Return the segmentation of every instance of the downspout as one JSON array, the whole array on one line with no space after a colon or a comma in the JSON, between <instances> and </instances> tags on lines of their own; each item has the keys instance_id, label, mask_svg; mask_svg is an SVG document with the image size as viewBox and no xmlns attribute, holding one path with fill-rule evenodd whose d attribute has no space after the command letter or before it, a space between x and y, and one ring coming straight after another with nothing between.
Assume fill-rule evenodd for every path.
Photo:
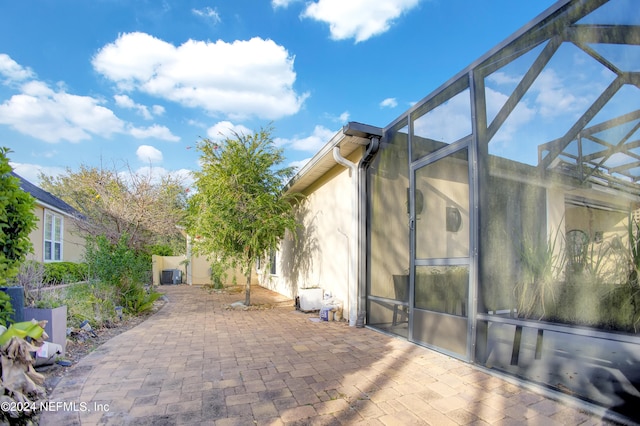
<instances>
[{"instance_id":1,"label":"downspout","mask_svg":"<svg viewBox=\"0 0 640 426\"><path fill-rule=\"evenodd\" d=\"M348 238L349 249L350 257L348 263L348 283L347 287L348 291L349 315L348 313L349 322L349 326L355 326L357 319L357 290L358 290L356 273L357 269L357 243L356 238ZM351 177L353 188L351 199L352 199L351 236L358 236L358 190L359 186L358 171L358 166L354 163L341 156L339 146L333 147L333 156L335 161L339 164L349 169Z\"/></svg>"},{"instance_id":2,"label":"downspout","mask_svg":"<svg viewBox=\"0 0 640 426\"><path fill-rule=\"evenodd\" d=\"M352 200L352 228L351 235L356 238L348 238L349 250L348 292L349 304L349 326L356 326L360 317L363 322L366 311L366 263L360 260L366 258L366 168L377 152L379 147L379 137L372 135L366 151L358 165L341 156L339 147L333 147L333 157L336 162L350 170L353 185Z\"/></svg>"}]
</instances>

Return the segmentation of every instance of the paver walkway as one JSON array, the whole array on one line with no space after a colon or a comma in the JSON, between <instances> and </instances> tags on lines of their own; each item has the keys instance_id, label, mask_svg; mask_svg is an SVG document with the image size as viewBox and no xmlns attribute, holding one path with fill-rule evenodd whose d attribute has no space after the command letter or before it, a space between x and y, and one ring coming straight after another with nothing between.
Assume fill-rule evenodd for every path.
<instances>
[{"instance_id":1,"label":"paver walkway","mask_svg":"<svg viewBox=\"0 0 640 426\"><path fill-rule=\"evenodd\" d=\"M589 425L605 423L597 416L552 400L490 375L458 360L369 329L350 327L345 323L311 321L314 316L295 311L290 300L262 288L252 289L252 303L270 304L269 309L243 310L228 309L231 303L244 299L244 294L212 294L202 287L162 286L169 301L160 311L140 325L110 340L73 367L54 389L52 400L60 403L59 411L42 413L40 425L106 424L111 425L329 425L447 425L484 424Z\"/></svg>"}]
</instances>

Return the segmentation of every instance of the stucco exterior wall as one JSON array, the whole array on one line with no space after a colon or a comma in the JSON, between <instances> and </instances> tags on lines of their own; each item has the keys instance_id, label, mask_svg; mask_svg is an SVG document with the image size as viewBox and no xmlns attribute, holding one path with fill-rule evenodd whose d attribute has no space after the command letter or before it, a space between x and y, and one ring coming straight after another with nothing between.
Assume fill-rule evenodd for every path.
<instances>
[{"instance_id":1,"label":"stucco exterior wall","mask_svg":"<svg viewBox=\"0 0 640 426\"><path fill-rule=\"evenodd\" d=\"M82 236L73 219L66 218L64 219L63 234L63 260L70 262L83 262L85 253L85 238Z\"/></svg>"},{"instance_id":2,"label":"stucco exterior wall","mask_svg":"<svg viewBox=\"0 0 640 426\"><path fill-rule=\"evenodd\" d=\"M296 210L297 219L300 226L295 236L288 233L282 242L277 257L277 267L276 274L270 274L268 261L263 263L260 271L261 285L292 298L296 298L299 289L314 288L321 288L342 302L346 313L348 312L349 288L349 259L351 254L349 249L350 239L355 237L353 223L352 198L354 194L353 183L348 169L337 165L304 191L306 199ZM348 158L355 163L359 160L360 153Z\"/></svg>"},{"instance_id":3,"label":"stucco exterior wall","mask_svg":"<svg viewBox=\"0 0 640 426\"><path fill-rule=\"evenodd\" d=\"M30 234L29 238L32 243L34 251L32 255L33 260L44 262L44 232L42 226L44 222L44 209L41 205L36 205L33 212L37 219L37 223L36 227Z\"/></svg>"},{"instance_id":4,"label":"stucco exterior wall","mask_svg":"<svg viewBox=\"0 0 640 426\"><path fill-rule=\"evenodd\" d=\"M161 256L153 255L152 261L153 285L160 285L161 271L169 269L178 269L182 271L182 283L197 285L212 285L210 268L211 262L206 256L192 256L189 264L190 270L185 263L186 256ZM229 268L226 272L226 277L223 283L225 286L238 285L245 285L246 280L241 271L237 269ZM255 271L252 275L252 285L259 283ZM188 274L190 272L190 281Z\"/></svg>"},{"instance_id":5,"label":"stucco exterior wall","mask_svg":"<svg viewBox=\"0 0 640 426\"><path fill-rule=\"evenodd\" d=\"M73 218L55 211L49 210L41 205L37 204L33 212L37 219L37 226L30 234L30 239L32 243L34 251L30 258L40 262L44 262L44 230L43 225L45 212L50 211L63 218L62 228L63 232L63 236L62 261L81 263L84 259L85 249L85 241L74 222Z\"/></svg>"}]
</instances>

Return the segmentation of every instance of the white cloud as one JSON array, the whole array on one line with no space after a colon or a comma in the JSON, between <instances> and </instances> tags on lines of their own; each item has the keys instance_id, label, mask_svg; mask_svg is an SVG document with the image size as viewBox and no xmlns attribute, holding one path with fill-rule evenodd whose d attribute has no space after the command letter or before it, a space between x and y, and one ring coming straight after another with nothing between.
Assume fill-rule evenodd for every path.
<instances>
[{"instance_id":1,"label":"white cloud","mask_svg":"<svg viewBox=\"0 0 640 426\"><path fill-rule=\"evenodd\" d=\"M153 105L152 108L152 113L157 116L163 115L165 112L166 111L164 107L160 105Z\"/></svg>"},{"instance_id":2,"label":"white cloud","mask_svg":"<svg viewBox=\"0 0 640 426\"><path fill-rule=\"evenodd\" d=\"M290 4L295 2L299 0L272 0L272 2L271 3L273 8L283 7L284 8L288 7Z\"/></svg>"},{"instance_id":3,"label":"white cloud","mask_svg":"<svg viewBox=\"0 0 640 426\"><path fill-rule=\"evenodd\" d=\"M536 114L535 109L531 108L524 102L520 102L511 113L509 117L501 127L492 140L492 142L502 142L507 143L513 140L514 136L523 125L533 120ZM487 113L488 118L492 121L510 96L487 87L485 92Z\"/></svg>"},{"instance_id":4,"label":"white cloud","mask_svg":"<svg viewBox=\"0 0 640 426\"><path fill-rule=\"evenodd\" d=\"M385 32L390 28L392 21L416 6L420 0L389 0L373 2L369 0L319 0L308 5L302 16L330 24L331 39L340 40L352 38L358 43Z\"/></svg>"},{"instance_id":5,"label":"white cloud","mask_svg":"<svg viewBox=\"0 0 640 426\"><path fill-rule=\"evenodd\" d=\"M161 151L154 147L149 145L140 145L136 151L136 154L139 160L146 163L158 163L163 161L163 155Z\"/></svg>"},{"instance_id":6,"label":"white cloud","mask_svg":"<svg viewBox=\"0 0 640 426\"><path fill-rule=\"evenodd\" d=\"M17 131L43 141L53 143L62 141L77 142L90 139L94 136L109 138L114 134L129 134L137 138L154 138L171 141L177 141L181 139L173 134L166 126L154 125L144 128L136 127L118 118L112 110L101 105L104 101L88 96L76 95L65 92L64 83L59 83L55 90L42 81L32 80L23 83L18 87L19 93L0 104L0 124L8 125ZM159 115L165 112L164 107L155 104L151 109L136 103L127 95L117 95L113 97L119 106L137 110L148 119L152 114ZM11 75L14 80L18 78L28 78L34 75L31 71L25 69L6 55L0 55L0 70L6 75Z\"/></svg>"},{"instance_id":7,"label":"white cloud","mask_svg":"<svg viewBox=\"0 0 640 426\"><path fill-rule=\"evenodd\" d=\"M589 103L588 99L574 95L573 87L569 87L557 73L552 69L547 69L538 76L531 90L539 92L536 98L536 104L542 117L554 117L563 114L579 112L583 111Z\"/></svg>"},{"instance_id":8,"label":"white cloud","mask_svg":"<svg viewBox=\"0 0 640 426\"><path fill-rule=\"evenodd\" d=\"M48 142L58 142L62 140L73 142L90 139L94 135L109 137L114 133L122 133L124 129L124 123L110 110L100 105L100 100L87 96L72 95L61 90L55 91L42 82L32 81L23 85L21 94L15 95L0 105L0 124L6 124L20 132Z\"/></svg>"},{"instance_id":9,"label":"white cloud","mask_svg":"<svg viewBox=\"0 0 640 426\"><path fill-rule=\"evenodd\" d=\"M498 71L493 73L487 77L487 80L496 84L500 85L509 84L509 85L514 84L518 84L521 80L523 76L518 76L510 75L502 71Z\"/></svg>"},{"instance_id":10,"label":"white cloud","mask_svg":"<svg viewBox=\"0 0 640 426\"><path fill-rule=\"evenodd\" d=\"M135 103L129 96L125 95L114 95L114 99L117 105L123 108L136 110L141 116L147 120L153 119L153 115L162 115L165 110L163 106L157 105L153 105L150 112L148 107L144 105Z\"/></svg>"},{"instance_id":11,"label":"white cloud","mask_svg":"<svg viewBox=\"0 0 640 426\"><path fill-rule=\"evenodd\" d=\"M336 132L319 125L315 126L315 127L312 135L305 137L295 137L291 139L279 138L274 139L274 143L278 146L285 146L295 150L315 153L321 149L336 133Z\"/></svg>"},{"instance_id":12,"label":"white cloud","mask_svg":"<svg viewBox=\"0 0 640 426\"><path fill-rule=\"evenodd\" d=\"M204 18L210 21L214 26L222 21L219 14L216 10L209 7L205 7L202 9L192 9L192 13L197 16Z\"/></svg>"},{"instance_id":13,"label":"white cloud","mask_svg":"<svg viewBox=\"0 0 640 426\"><path fill-rule=\"evenodd\" d=\"M296 168L297 171L299 171L310 161L311 157L305 159L297 161L294 161L289 164L289 167L293 167Z\"/></svg>"},{"instance_id":14,"label":"white cloud","mask_svg":"<svg viewBox=\"0 0 640 426\"><path fill-rule=\"evenodd\" d=\"M232 119L244 118L253 116L272 120L297 113L309 94L298 95L293 88L296 77L293 67L294 59L284 47L277 45L274 41L257 38L229 43L223 41L211 42L189 40L178 47L147 34L137 32L121 34L115 42L105 45L91 60L96 71L113 81L123 90L136 90L189 107L202 108L211 113L220 114Z\"/></svg>"},{"instance_id":15,"label":"white cloud","mask_svg":"<svg viewBox=\"0 0 640 426\"><path fill-rule=\"evenodd\" d=\"M6 54L0 54L0 75L4 76L10 81L17 82L33 78L35 74L34 74L32 70L23 67L16 62L9 56Z\"/></svg>"},{"instance_id":16,"label":"white cloud","mask_svg":"<svg viewBox=\"0 0 640 426\"><path fill-rule=\"evenodd\" d=\"M37 186L40 184L39 176L41 173L48 176L58 176L66 173L66 169L62 167L48 167L35 164L21 163L9 162L10 165L16 173L28 181Z\"/></svg>"},{"instance_id":17,"label":"white cloud","mask_svg":"<svg viewBox=\"0 0 640 426\"><path fill-rule=\"evenodd\" d=\"M385 108L393 108L397 107L398 104L396 98L387 98L380 102L380 107Z\"/></svg>"},{"instance_id":18,"label":"white cloud","mask_svg":"<svg viewBox=\"0 0 640 426\"><path fill-rule=\"evenodd\" d=\"M236 125L228 121L221 121L207 129L207 135L211 140L218 141L224 140L225 138L234 137L234 133L241 135L251 135L253 132L248 128L242 125Z\"/></svg>"},{"instance_id":19,"label":"white cloud","mask_svg":"<svg viewBox=\"0 0 640 426\"><path fill-rule=\"evenodd\" d=\"M347 111L345 111L339 115L338 116L327 113L323 114L323 117L327 119L337 123L344 124L348 122L350 118L350 113Z\"/></svg>"},{"instance_id":20,"label":"white cloud","mask_svg":"<svg viewBox=\"0 0 640 426\"><path fill-rule=\"evenodd\" d=\"M155 124L146 128L138 127L131 127L129 130L129 134L138 139L152 138L174 142L180 141L180 137L173 135L171 131L167 127Z\"/></svg>"},{"instance_id":21,"label":"white cloud","mask_svg":"<svg viewBox=\"0 0 640 426\"><path fill-rule=\"evenodd\" d=\"M414 121L414 133L419 136L427 138L451 143L467 135L471 134L471 120L469 94L468 90L462 92L421 116Z\"/></svg>"}]
</instances>

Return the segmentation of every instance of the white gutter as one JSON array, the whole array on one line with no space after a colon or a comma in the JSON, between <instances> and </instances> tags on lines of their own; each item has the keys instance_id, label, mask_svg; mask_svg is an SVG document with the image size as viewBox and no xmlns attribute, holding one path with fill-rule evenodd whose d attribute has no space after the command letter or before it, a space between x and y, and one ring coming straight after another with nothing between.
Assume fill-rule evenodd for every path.
<instances>
[{"instance_id":1,"label":"white gutter","mask_svg":"<svg viewBox=\"0 0 640 426\"><path fill-rule=\"evenodd\" d=\"M348 238L349 249L348 276L348 294L349 312L348 317L350 326L356 325L358 311L357 307L358 303L358 283L356 273L358 267L357 262L357 240L359 219L358 216L358 196L359 182L358 165L341 156L339 146L333 147L333 156L335 161L339 164L349 169L351 177L353 189L351 197L352 198L351 231L351 238Z\"/></svg>"}]
</instances>

